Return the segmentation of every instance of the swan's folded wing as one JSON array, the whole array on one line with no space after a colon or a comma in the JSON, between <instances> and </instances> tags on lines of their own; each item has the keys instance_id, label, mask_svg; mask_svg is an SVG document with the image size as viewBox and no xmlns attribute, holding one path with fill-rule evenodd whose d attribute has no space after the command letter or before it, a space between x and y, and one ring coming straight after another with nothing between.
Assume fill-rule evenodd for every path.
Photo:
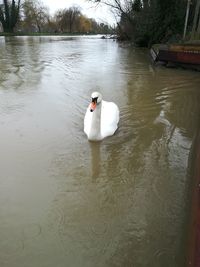
<instances>
[{"instance_id":1,"label":"swan's folded wing","mask_svg":"<svg viewBox=\"0 0 200 267\"><path fill-rule=\"evenodd\" d=\"M104 137L109 136L114 134L118 127L119 117L119 110L116 104L112 102L102 101L102 105L101 120L101 135Z\"/></svg>"},{"instance_id":2,"label":"swan's folded wing","mask_svg":"<svg viewBox=\"0 0 200 267\"><path fill-rule=\"evenodd\" d=\"M88 136L91 127L92 113L92 111L91 113L88 106L84 119L84 131Z\"/></svg>"}]
</instances>

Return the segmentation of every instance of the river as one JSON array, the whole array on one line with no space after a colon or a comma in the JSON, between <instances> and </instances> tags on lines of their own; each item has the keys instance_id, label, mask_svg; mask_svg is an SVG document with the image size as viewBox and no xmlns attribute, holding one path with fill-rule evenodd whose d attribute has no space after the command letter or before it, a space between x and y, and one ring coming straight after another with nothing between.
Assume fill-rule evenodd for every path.
<instances>
[{"instance_id":1,"label":"river","mask_svg":"<svg viewBox=\"0 0 200 267\"><path fill-rule=\"evenodd\" d=\"M198 72L152 66L149 51L111 40L101 39L97 36L65 37L0 37L0 199L0 267L132 267L183 267L185 262L191 178L188 163L193 137L198 127L200 95L200 76ZM88 142L83 130L83 119L92 91L100 91L105 100L116 102L120 110L120 119L119 128L115 135L100 142Z\"/></svg>"}]
</instances>

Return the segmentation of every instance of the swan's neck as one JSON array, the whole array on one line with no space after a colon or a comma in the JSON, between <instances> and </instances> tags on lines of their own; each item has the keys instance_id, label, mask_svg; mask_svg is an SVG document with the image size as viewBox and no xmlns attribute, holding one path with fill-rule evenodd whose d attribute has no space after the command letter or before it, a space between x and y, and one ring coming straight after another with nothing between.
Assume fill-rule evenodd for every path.
<instances>
[{"instance_id":1,"label":"swan's neck","mask_svg":"<svg viewBox=\"0 0 200 267\"><path fill-rule=\"evenodd\" d=\"M97 105L95 110L93 111L91 125L90 132L88 138L90 140L100 140L101 138L101 110L102 102Z\"/></svg>"}]
</instances>

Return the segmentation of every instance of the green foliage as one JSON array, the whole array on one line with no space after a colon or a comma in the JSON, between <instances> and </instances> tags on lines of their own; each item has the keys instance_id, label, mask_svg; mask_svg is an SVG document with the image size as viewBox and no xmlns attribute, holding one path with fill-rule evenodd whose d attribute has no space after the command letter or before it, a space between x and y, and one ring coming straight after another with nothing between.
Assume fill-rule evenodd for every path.
<instances>
[{"instance_id":1,"label":"green foliage","mask_svg":"<svg viewBox=\"0 0 200 267\"><path fill-rule=\"evenodd\" d=\"M149 46L155 43L166 42L172 38L178 38L178 35L182 34L186 9L186 0L154 0L148 1L148 4L141 6L140 1L135 0L132 6L132 21L126 19L125 20L126 16L121 16L120 24L124 31L126 31L128 36L139 46Z\"/></svg>"},{"instance_id":2,"label":"green foliage","mask_svg":"<svg viewBox=\"0 0 200 267\"><path fill-rule=\"evenodd\" d=\"M2 25L4 32L13 32L14 28L16 25L19 19L19 12L20 4L20 0L17 1L17 5L15 0L10 1L6 0L3 0L3 3L1 7L0 5L0 21Z\"/></svg>"},{"instance_id":3,"label":"green foliage","mask_svg":"<svg viewBox=\"0 0 200 267\"><path fill-rule=\"evenodd\" d=\"M141 0L135 0L132 5L132 9L134 12L138 12L141 11L142 7L142 5Z\"/></svg>"}]
</instances>

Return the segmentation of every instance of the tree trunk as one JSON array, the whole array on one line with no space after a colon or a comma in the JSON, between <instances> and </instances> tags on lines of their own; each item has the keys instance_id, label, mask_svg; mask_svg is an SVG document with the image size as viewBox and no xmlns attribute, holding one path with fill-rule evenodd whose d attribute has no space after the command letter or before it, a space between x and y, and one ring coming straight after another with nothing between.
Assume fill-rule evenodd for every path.
<instances>
[{"instance_id":1,"label":"tree trunk","mask_svg":"<svg viewBox=\"0 0 200 267\"><path fill-rule=\"evenodd\" d=\"M37 22L36 22L38 30L38 33L41 33L41 27L39 23Z\"/></svg>"},{"instance_id":2,"label":"tree trunk","mask_svg":"<svg viewBox=\"0 0 200 267\"><path fill-rule=\"evenodd\" d=\"M197 0L195 11L195 13L193 23L192 31L191 38L193 39L195 36L197 25L198 16L200 7L200 0Z\"/></svg>"},{"instance_id":3,"label":"tree trunk","mask_svg":"<svg viewBox=\"0 0 200 267\"><path fill-rule=\"evenodd\" d=\"M199 19L197 30L197 38L200 38L200 16Z\"/></svg>"},{"instance_id":4,"label":"tree trunk","mask_svg":"<svg viewBox=\"0 0 200 267\"><path fill-rule=\"evenodd\" d=\"M183 35L183 39L185 39L186 34L187 30L188 19L190 7L190 3L192 3L190 1L192 0L188 0L187 2L187 6L185 20L184 31Z\"/></svg>"}]
</instances>

